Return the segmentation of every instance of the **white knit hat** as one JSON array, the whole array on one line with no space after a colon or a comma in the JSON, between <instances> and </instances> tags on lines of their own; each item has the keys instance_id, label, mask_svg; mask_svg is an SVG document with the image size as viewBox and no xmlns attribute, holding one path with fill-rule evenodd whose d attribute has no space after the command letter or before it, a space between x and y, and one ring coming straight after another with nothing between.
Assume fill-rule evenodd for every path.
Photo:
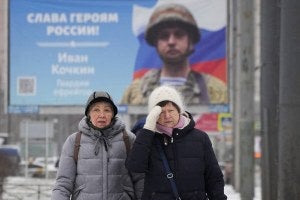
<instances>
[{"instance_id":1,"label":"white knit hat","mask_svg":"<svg viewBox=\"0 0 300 200\"><path fill-rule=\"evenodd\" d=\"M148 111L150 112L152 109L154 107L159 103L163 101L170 101L174 103L178 106L180 110L179 112L182 113L184 112L184 106L180 94L177 90L170 86L161 86L156 88L155 88L150 95L148 101Z\"/></svg>"}]
</instances>

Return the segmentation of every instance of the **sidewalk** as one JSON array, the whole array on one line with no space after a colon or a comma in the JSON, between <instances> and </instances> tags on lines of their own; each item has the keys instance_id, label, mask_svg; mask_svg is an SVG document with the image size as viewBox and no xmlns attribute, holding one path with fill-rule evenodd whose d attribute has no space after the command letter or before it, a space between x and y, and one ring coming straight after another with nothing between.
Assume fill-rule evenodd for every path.
<instances>
[{"instance_id":1,"label":"sidewalk","mask_svg":"<svg viewBox=\"0 0 300 200\"><path fill-rule=\"evenodd\" d=\"M240 193L237 193L232 186L233 185L226 185L224 191L225 189L225 193L227 196L228 200L241 200ZM260 187L256 187L255 190L255 192L253 200L259 200L263 199L261 197L261 189Z\"/></svg>"},{"instance_id":2,"label":"sidewalk","mask_svg":"<svg viewBox=\"0 0 300 200\"><path fill-rule=\"evenodd\" d=\"M7 183L5 186L5 191L3 195L3 199L8 200L14 200L18 199L29 200L35 199L42 200L49 200L50 198L51 193L51 189L54 183L54 179L47 179L27 178L27 179L23 177L10 177L7 179ZM225 185L225 194L227 195L228 199L229 200L241 200L240 194L235 191L232 185ZM261 200L261 188L257 186L255 189L255 196L252 200Z\"/></svg>"}]
</instances>

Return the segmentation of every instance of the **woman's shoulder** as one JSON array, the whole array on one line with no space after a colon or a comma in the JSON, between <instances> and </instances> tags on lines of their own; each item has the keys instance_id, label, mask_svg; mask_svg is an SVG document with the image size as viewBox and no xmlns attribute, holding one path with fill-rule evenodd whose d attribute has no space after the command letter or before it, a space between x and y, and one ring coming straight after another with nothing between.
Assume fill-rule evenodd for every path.
<instances>
[{"instance_id":1,"label":"woman's shoulder","mask_svg":"<svg viewBox=\"0 0 300 200\"><path fill-rule=\"evenodd\" d=\"M73 133L72 133L66 138L70 140L76 140L74 139L79 136L76 135L81 134L82 136L82 132L78 131Z\"/></svg>"},{"instance_id":2,"label":"woman's shoulder","mask_svg":"<svg viewBox=\"0 0 300 200\"><path fill-rule=\"evenodd\" d=\"M127 129L124 129L123 132L123 138L125 139L127 136L129 140L131 145L132 145L136 137L136 135L134 133Z\"/></svg>"},{"instance_id":3,"label":"woman's shoulder","mask_svg":"<svg viewBox=\"0 0 300 200\"><path fill-rule=\"evenodd\" d=\"M75 144L76 136L77 138L80 137L80 139L83 134L79 131L77 132L72 133L66 138L65 143L66 144Z\"/></svg>"},{"instance_id":4,"label":"woman's shoulder","mask_svg":"<svg viewBox=\"0 0 300 200\"><path fill-rule=\"evenodd\" d=\"M197 128L193 128L189 135L193 135L193 137L197 138L203 141L205 141L209 139L209 135L205 132Z\"/></svg>"}]
</instances>

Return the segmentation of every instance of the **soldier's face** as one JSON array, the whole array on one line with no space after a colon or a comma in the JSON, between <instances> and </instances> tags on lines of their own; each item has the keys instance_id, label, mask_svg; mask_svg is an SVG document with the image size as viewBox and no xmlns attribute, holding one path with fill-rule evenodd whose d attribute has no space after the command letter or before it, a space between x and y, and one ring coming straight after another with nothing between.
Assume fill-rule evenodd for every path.
<instances>
[{"instance_id":1,"label":"soldier's face","mask_svg":"<svg viewBox=\"0 0 300 200\"><path fill-rule=\"evenodd\" d=\"M165 27L158 31L157 37L156 46L158 53L164 62L180 62L188 57L190 48L189 35L186 30L183 29L175 26L176 27Z\"/></svg>"}]
</instances>

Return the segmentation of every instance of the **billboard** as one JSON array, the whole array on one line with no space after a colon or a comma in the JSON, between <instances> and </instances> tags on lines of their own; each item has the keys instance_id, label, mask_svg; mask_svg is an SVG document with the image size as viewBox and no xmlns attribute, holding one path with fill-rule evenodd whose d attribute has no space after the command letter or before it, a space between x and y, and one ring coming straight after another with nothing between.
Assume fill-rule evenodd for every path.
<instances>
[{"instance_id":1,"label":"billboard","mask_svg":"<svg viewBox=\"0 0 300 200\"><path fill-rule=\"evenodd\" d=\"M9 87L9 104L11 108L21 106L29 106L84 105L87 98L93 90L106 90L112 95L116 103L120 102L124 92L133 79L140 79L150 68L159 68L161 63L154 49L146 44L143 37L145 28L151 13L156 6L162 3L175 2L184 4L195 14L201 32L202 38L191 58L191 67L196 71L213 75L226 84L227 80L225 51L226 11L226 1L184 0L166 1L147 0L143 1L131 0L48 0L9 0L9 7Z\"/></svg>"}]
</instances>

